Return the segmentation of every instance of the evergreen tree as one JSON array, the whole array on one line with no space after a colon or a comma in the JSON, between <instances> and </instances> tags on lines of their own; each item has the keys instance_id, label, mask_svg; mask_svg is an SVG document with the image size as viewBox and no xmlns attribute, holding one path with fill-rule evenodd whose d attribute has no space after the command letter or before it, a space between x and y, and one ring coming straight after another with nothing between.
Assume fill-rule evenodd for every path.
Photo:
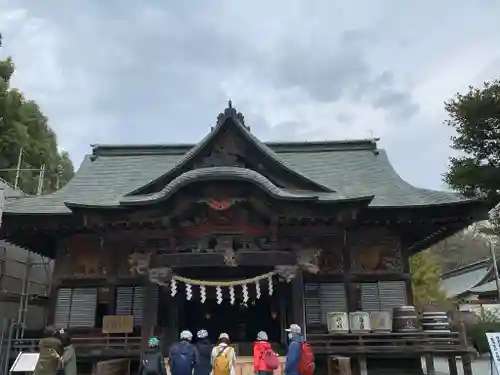
<instances>
[{"instance_id":1,"label":"evergreen tree","mask_svg":"<svg viewBox=\"0 0 500 375\"><path fill-rule=\"evenodd\" d=\"M0 177L14 185L19 155L22 148L22 158L21 169L40 169L44 166L43 192L48 193L53 191L67 183L74 173L74 168L67 152L58 153L56 136L48 124L48 119L44 116L39 107L34 101L27 100L20 91L10 86L10 81L15 69L12 59L8 57L4 60L0 60L0 169L13 169L9 171L0 171ZM18 187L28 193L36 194L40 171L21 171L19 178ZM3 43L0 34L0 49Z\"/></svg>"},{"instance_id":2,"label":"evergreen tree","mask_svg":"<svg viewBox=\"0 0 500 375\"><path fill-rule=\"evenodd\" d=\"M496 80L490 83L485 83L482 88L469 87L469 91L465 94L458 94L451 100L445 104L445 108L450 118L445 122L455 130L457 135L452 138L452 147L460 152L460 156L451 158L449 171L445 175L446 182L453 188L470 197L480 197L486 199L491 208L500 201L500 80Z\"/></svg>"}]
</instances>

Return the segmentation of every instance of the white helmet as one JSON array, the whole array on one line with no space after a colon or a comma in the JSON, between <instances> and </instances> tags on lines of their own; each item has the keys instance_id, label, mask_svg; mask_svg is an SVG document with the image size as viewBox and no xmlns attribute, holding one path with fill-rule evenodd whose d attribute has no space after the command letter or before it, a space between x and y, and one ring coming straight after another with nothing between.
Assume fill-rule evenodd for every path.
<instances>
[{"instance_id":1,"label":"white helmet","mask_svg":"<svg viewBox=\"0 0 500 375\"><path fill-rule=\"evenodd\" d=\"M200 339L208 337L208 333L207 330L203 329L200 329L197 333L197 337Z\"/></svg>"},{"instance_id":2,"label":"white helmet","mask_svg":"<svg viewBox=\"0 0 500 375\"><path fill-rule=\"evenodd\" d=\"M182 340L186 340L191 341L193 337L192 333L188 330L185 330L180 333L180 339Z\"/></svg>"},{"instance_id":3,"label":"white helmet","mask_svg":"<svg viewBox=\"0 0 500 375\"><path fill-rule=\"evenodd\" d=\"M265 331L261 331L259 332L258 332L257 336L257 340L262 341L268 341L268 336L266 332Z\"/></svg>"}]
</instances>

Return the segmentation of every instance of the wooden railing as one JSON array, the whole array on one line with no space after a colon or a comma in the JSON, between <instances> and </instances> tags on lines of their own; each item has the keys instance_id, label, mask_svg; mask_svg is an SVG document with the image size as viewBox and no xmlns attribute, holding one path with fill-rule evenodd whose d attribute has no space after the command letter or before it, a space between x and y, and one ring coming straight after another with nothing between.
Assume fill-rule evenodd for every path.
<instances>
[{"instance_id":1,"label":"wooden railing","mask_svg":"<svg viewBox=\"0 0 500 375\"><path fill-rule=\"evenodd\" d=\"M73 337L73 343L77 356L82 357L102 357L102 358L119 356L124 357L139 356L141 348L141 337L117 336L96 336L94 337ZM39 339L20 339L12 341L11 351L16 352L23 351L26 352L34 352L38 350Z\"/></svg>"},{"instance_id":2,"label":"wooden railing","mask_svg":"<svg viewBox=\"0 0 500 375\"><path fill-rule=\"evenodd\" d=\"M371 354L379 356L395 354L430 354L447 356L452 355L463 355L471 352L471 350L464 341L458 332L441 333L419 332L413 333L372 333L358 334L354 333L342 334L320 334L316 333L307 335L308 342L313 346L315 353L332 355L333 354L349 356L359 354Z\"/></svg>"}]
</instances>

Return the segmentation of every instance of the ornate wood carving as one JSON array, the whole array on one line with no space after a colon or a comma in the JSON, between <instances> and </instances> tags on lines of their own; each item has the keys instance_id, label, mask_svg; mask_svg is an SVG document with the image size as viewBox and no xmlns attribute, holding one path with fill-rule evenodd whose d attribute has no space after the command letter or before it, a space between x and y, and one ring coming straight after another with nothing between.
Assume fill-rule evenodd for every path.
<instances>
[{"instance_id":1,"label":"ornate wood carving","mask_svg":"<svg viewBox=\"0 0 500 375\"><path fill-rule=\"evenodd\" d=\"M196 164L196 168L219 166L232 166L245 167L244 154L244 142L234 135L225 131L215 143L209 154Z\"/></svg>"},{"instance_id":2,"label":"ornate wood carving","mask_svg":"<svg viewBox=\"0 0 500 375\"><path fill-rule=\"evenodd\" d=\"M349 251L351 252L351 269L355 272L403 272L403 263L400 240L398 236L385 228L381 227L373 227L359 230L349 233L348 242Z\"/></svg>"},{"instance_id":3,"label":"ornate wood carving","mask_svg":"<svg viewBox=\"0 0 500 375\"><path fill-rule=\"evenodd\" d=\"M322 252L319 263L320 271L323 274L338 273L342 273L344 270L344 265L342 249L337 247L335 248L326 250Z\"/></svg>"},{"instance_id":4,"label":"ornate wood carving","mask_svg":"<svg viewBox=\"0 0 500 375\"><path fill-rule=\"evenodd\" d=\"M56 263L56 276L82 278L99 278L106 277L109 260L109 254L103 246L103 239L96 235L76 235L63 242Z\"/></svg>"}]
</instances>

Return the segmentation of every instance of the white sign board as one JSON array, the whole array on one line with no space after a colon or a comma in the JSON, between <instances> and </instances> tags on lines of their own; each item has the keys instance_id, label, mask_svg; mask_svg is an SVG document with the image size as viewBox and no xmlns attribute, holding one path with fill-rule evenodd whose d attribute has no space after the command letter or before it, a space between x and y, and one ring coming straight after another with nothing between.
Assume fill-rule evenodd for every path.
<instances>
[{"instance_id":1,"label":"white sign board","mask_svg":"<svg viewBox=\"0 0 500 375\"><path fill-rule=\"evenodd\" d=\"M11 373L18 372L34 372L40 353L26 353L20 352L17 357L12 366L10 370Z\"/></svg>"},{"instance_id":2,"label":"white sign board","mask_svg":"<svg viewBox=\"0 0 500 375\"><path fill-rule=\"evenodd\" d=\"M486 333L486 338L487 336L488 343L490 350L491 355L491 359L495 365L497 375L498 374L500 374L500 333Z\"/></svg>"}]
</instances>

